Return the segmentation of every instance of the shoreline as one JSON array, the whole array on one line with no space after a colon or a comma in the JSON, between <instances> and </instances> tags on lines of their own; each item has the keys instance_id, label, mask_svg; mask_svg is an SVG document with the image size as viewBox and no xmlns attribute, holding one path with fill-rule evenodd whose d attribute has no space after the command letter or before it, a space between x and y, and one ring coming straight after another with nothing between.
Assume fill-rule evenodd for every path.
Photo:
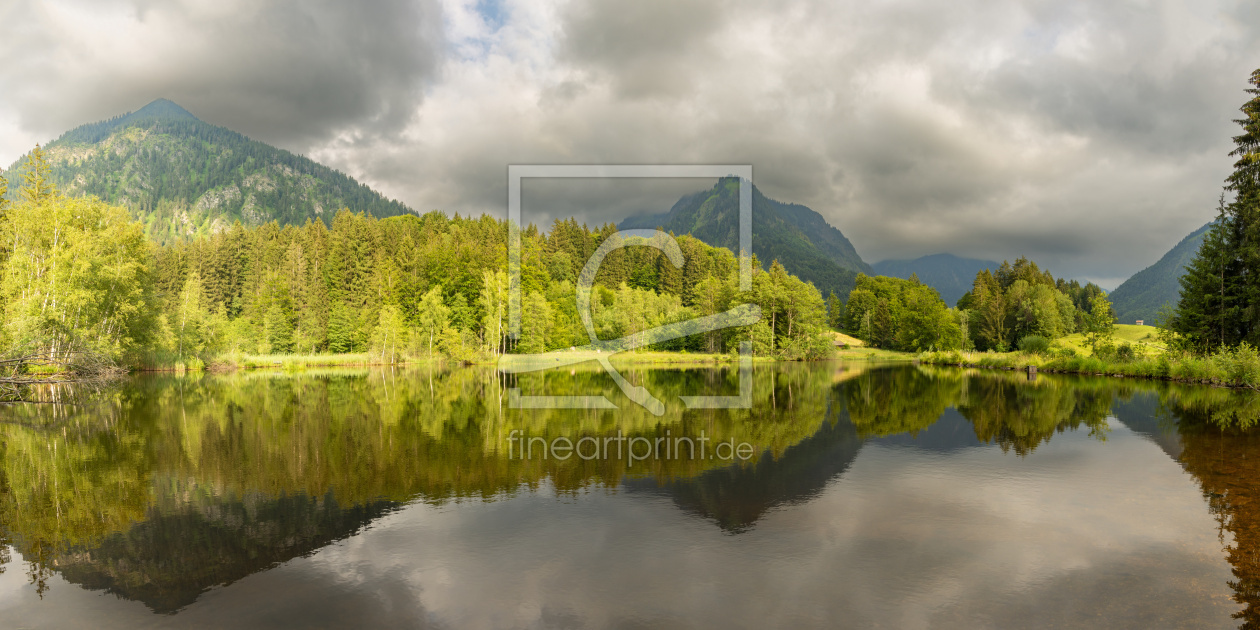
<instances>
[{"instance_id":1,"label":"shoreline","mask_svg":"<svg viewBox=\"0 0 1260 630\"><path fill-rule=\"evenodd\" d=\"M196 372L217 373L258 370L298 370L310 368L349 367L410 367L432 365L455 365L449 359L440 356L415 358L393 362L382 362L363 353L330 354L300 355L228 355L214 359L197 367L174 365L145 365L132 369L132 373L177 373ZM639 367L647 366L688 367L705 367L738 364L738 355L723 353L692 353L663 351L631 352L616 353L609 360L616 366ZM916 354L862 347L839 349L834 355L818 361L907 362L915 360ZM561 355L566 359L565 366L572 367L597 361L608 356L592 352L568 353ZM493 366L505 359L510 364L514 358L527 355L505 354L496 359L472 361L461 365L470 366ZM753 364L786 363L803 362L798 360L786 360L762 356L753 358Z\"/></svg>"},{"instance_id":2,"label":"shoreline","mask_svg":"<svg viewBox=\"0 0 1260 630\"><path fill-rule=\"evenodd\" d=\"M1020 353L966 353L957 351L921 353L916 359L920 363L933 366L1028 371L1031 367L1037 372L1118 378L1131 378L1201 385L1233 389L1260 389L1260 358L1254 349L1240 349L1203 357L1186 357L1170 358L1166 355L1139 358L1128 362L1107 361L1093 357L1064 357L1052 358Z\"/></svg>"}]
</instances>

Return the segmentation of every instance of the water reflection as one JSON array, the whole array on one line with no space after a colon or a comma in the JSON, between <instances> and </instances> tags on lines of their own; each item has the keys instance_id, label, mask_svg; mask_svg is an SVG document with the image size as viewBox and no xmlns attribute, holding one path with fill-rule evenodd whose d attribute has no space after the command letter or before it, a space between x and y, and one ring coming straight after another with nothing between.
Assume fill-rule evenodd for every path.
<instances>
[{"instance_id":1,"label":"water reflection","mask_svg":"<svg viewBox=\"0 0 1260 630\"><path fill-rule=\"evenodd\" d=\"M44 596L54 575L84 588L109 592L163 614L180 611L213 587L231 583L354 536L400 507L417 502L438 506L510 501L545 487L563 497L585 497L592 491L658 498L738 539L747 539L771 515L816 502L863 457L897 469L896 448L946 455L995 447L1005 457L1023 461L1066 433L1105 443L1115 418L1180 462L1198 482L1219 525L1218 535L1236 578L1232 583L1244 623L1255 624L1260 593L1260 519L1256 518L1260 459L1250 434L1222 432L1212 423L1231 414L1252 414L1255 395L1129 380L1043 376L1031 382L1019 374L905 366L866 370L829 364L793 364L757 368L752 410L671 410L659 418L632 404L617 410L511 410L504 407L503 387L518 386L529 396L603 393L618 401L616 385L598 370L532 374L510 381L490 370L328 371L293 374L252 373L201 377L143 376L110 391L90 393L75 405L29 405L6 408L0 428L0 550L17 549L33 589ZM524 459L509 456L505 437L514 430L541 437L698 436L756 444L758 455L745 464L695 459ZM627 370L622 374L667 400L698 393L729 394L739 386L732 370ZM954 518L940 510L922 515L925 523ZM0 570L14 570L11 557L0 556ZM1161 569L1126 558L1126 566Z\"/></svg>"}]
</instances>

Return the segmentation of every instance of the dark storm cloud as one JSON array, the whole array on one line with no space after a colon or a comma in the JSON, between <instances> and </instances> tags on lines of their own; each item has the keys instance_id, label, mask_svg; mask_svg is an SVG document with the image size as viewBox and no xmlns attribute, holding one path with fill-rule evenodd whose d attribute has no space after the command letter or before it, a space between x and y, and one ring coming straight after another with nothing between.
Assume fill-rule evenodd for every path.
<instances>
[{"instance_id":1,"label":"dark storm cloud","mask_svg":"<svg viewBox=\"0 0 1260 630\"><path fill-rule=\"evenodd\" d=\"M435 2L396 0L348 3L331 0L279 0L262 2L195 2L31 3L4 27L16 32L4 58L24 60L0 71L0 88L6 94L5 105L20 111L20 125L49 136L71 127L135 109L158 97L171 98L202 118L274 144L301 151L339 135L361 138L400 132L415 116L425 82L435 75L441 52L441 15Z\"/></svg>"}]
</instances>

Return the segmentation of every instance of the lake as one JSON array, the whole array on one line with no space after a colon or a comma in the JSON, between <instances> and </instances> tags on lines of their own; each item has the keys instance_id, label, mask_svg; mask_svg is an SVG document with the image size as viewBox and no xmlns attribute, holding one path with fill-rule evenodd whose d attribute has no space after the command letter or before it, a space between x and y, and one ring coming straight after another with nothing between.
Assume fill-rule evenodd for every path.
<instances>
[{"instance_id":1,"label":"lake","mask_svg":"<svg viewBox=\"0 0 1260 630\"><path fill-rule=\"evenodd\" d=\"M1187 628L1260 627L1260 434L1219 428L1219 418L1260 416L1260 394L1147 381L897 365L755 364L750 409L684 409L678 396L738 394L739 374L726 366L621 371L667 405L660 417L628 400L604 372L585 368L506 376L489 368L340 369L212 375L138 375L110 388L60 387L31 393L40 402L0 407L0 571L0 628L293 627L580 628L592 627ZM527 395L606 395L617 409L512 409L513 387Z\"/></svg>"}]
</instances>

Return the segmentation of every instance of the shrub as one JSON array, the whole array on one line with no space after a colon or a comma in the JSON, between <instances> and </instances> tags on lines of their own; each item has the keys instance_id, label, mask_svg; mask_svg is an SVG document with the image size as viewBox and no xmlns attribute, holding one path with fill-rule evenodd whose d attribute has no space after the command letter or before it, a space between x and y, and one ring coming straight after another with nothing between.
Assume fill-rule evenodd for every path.
<instances>
[{"instance_id":1,"label":"shrub","mask_svg":"<svg viewBox=\"0 0 1260 630\"><path fill-rule=\"evenodd\" d=\"M1138 355L1138 351L1134 346L1128 343L1123 343L1115 348L1115 360L1121 362L1132 362Z\"/></svg>"},{"instance_id":2,"label":"shrub","mask_svg":"<svg viewBox=\"0 0 1260 630\"><path fill-rule=\"evenodd\" d=\"M1049 340L1044 337L1037 335L1028 335L1019 340L1018 345L1019 349L1023 352L1033 354L1046 354L1049 349Z\"/></svg>"}]
</instances>

